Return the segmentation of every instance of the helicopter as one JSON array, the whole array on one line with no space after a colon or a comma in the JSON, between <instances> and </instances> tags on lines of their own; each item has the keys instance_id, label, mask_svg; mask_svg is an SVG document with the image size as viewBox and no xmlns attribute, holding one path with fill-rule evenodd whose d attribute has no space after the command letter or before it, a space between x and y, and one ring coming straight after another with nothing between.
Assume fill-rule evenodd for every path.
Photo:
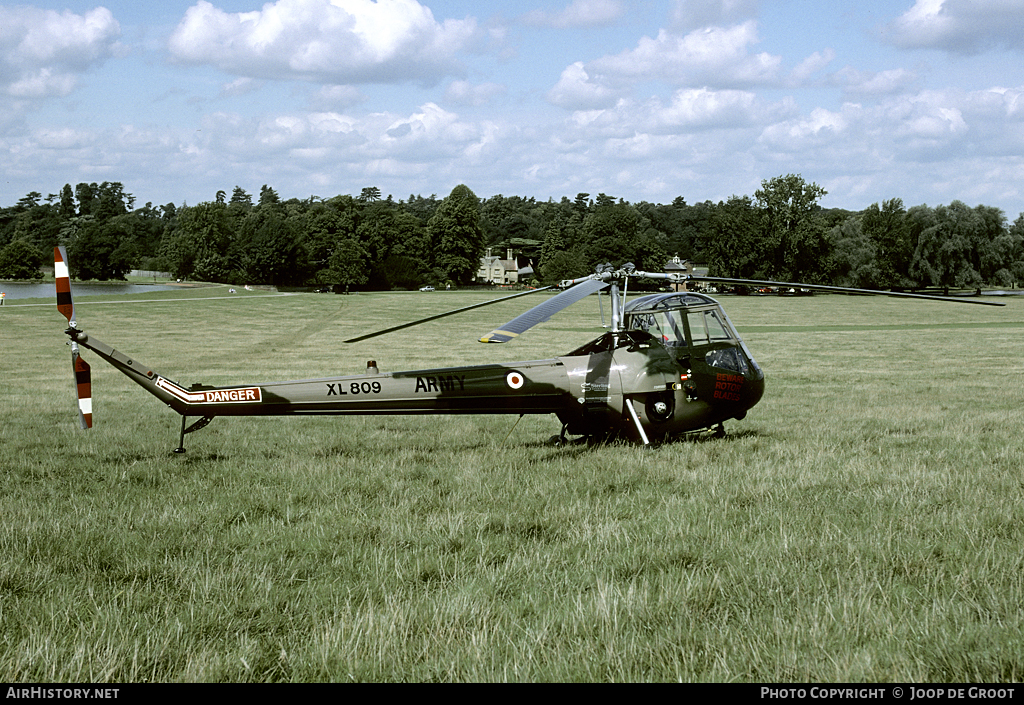
<instances>
[{"instance_id":1,"label":"helicopter","mask_svg":"<svg viewBox=\"0 0 1024 705\"><path fill-rule=\"evenodd\" d=\"M481 337L483 343L507 343L569 306L593 294L606 292L611 303L610 329L580 347L552 359L382 373L375 361L368 361L364 374L232 386L181 385L78 328L72 295L66 249L54 248L57 308L67 318L81 429L92 427L91 371L80 350L91 350L182 417L177 453L185 453L184 438L221 416L503 414L554 414L562 426L556 442L564 444L571 435L583 440L622 438L645 446L706 430L723 437L725 421L743 419L765 394L765 375L718 300L693 290L645 294L625 303L629 280L646 279L676 284L702 283L881 295L1000 306L997 302L927 294L640 271L632 265L603 265L590 275L472 305L345 340L349 344L499 302L555 288L557 294Z\"/></svg>"}]
</instances>

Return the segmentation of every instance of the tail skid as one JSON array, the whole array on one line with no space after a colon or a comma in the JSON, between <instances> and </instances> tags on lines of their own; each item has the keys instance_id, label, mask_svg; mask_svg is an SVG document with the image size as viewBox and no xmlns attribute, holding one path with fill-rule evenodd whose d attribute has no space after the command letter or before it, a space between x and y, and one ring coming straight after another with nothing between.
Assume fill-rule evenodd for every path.
<instances>
[{"instance_id":1,"label":"tail skid","mask_svg":"<svg viewBox=\"0 0 1024 705\"><path fill-rule=\"evenodd\" d=\"M184 436L198 430L206 427L215 418L211 416L205 416L186 428L187 416L182 414L181 430L178 447L174 449L174 453L181 454L186 452L184 445Z\"/></svg>"}]
</instances>

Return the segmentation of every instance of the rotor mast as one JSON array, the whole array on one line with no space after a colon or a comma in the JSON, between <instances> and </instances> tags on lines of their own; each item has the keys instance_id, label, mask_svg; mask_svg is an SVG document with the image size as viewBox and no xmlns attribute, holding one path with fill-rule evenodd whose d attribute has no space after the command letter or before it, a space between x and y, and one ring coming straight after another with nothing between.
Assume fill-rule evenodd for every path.
<instances>
[{"instance_id":1,"label":"rotor mast","mask_svg":"<svg viewBox=\"0 0 1024 705\"><path fill-rule=\"evenodd\" d=\"M600 265L595 273L588 276L570 280L560 281L559 288L565 289L585 281L602 281L607 283L611 304L611 333L618 333L622 331L625 298L628 291L628 282L630 277L667 280L676 283L685 283L689 278L685 275L675 273L651 272L638 271L633 263L627 263L616 269L610 264Z\"/></svg>"}]
</instances>

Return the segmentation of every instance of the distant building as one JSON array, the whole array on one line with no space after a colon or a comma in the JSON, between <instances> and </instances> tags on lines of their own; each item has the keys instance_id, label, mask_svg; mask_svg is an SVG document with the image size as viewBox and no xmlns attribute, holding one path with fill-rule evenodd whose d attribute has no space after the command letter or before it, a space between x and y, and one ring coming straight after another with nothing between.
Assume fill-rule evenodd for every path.
<instances>
[{"instance_id":1,"label":"distant building","mask_svg":"<svg viewBox=\"0 0 1024 705\"><path fill-rule=\"evenodd\" d=\"M670 274L678 274L698 276L706 276L708 272L708 267L703 265L697 265L687 260L682 260L677 254L667 262L664 267L664 272ZM673 284L674 291L684 291L688 289L685 283L683 284Z\"/></svg>"},{"instance_id":2,"label":"distant building","mask_svg":"<svg viewBox=\"0 0 1024 705\"><path fill-rule=\"evenodd\" d=\"M528 263L521 268L510 247L507 251L507 257L503 259L493 254L493 248L487 248L487 254L481 258L476 280L480 283L488 283L498 285L512 284L529 281L534 273L532 263Z\"/></svg>"}]
</instances>

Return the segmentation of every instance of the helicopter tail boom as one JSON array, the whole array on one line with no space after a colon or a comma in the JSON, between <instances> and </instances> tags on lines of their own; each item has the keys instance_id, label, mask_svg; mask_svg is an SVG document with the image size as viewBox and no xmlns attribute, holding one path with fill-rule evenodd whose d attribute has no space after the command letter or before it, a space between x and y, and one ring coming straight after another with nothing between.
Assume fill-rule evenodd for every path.
<instances>
[{"instance_id":1,"label":"helicopter tail boom","mask_svg":"<svg viewBox=\"0 0 1024 705\"><path fill-rule=\"evenodd\" d=\"M185 387L82 331L75 330L73 341L92 351L182 416L214 417L221 416L330 415L501 414L552 414L564 405L566 382L561 363L556 360L531 361L506 365L488 365L390 373L377 373L269 383L222 386L193 385Z\"/></svg>"}]
</instances>

